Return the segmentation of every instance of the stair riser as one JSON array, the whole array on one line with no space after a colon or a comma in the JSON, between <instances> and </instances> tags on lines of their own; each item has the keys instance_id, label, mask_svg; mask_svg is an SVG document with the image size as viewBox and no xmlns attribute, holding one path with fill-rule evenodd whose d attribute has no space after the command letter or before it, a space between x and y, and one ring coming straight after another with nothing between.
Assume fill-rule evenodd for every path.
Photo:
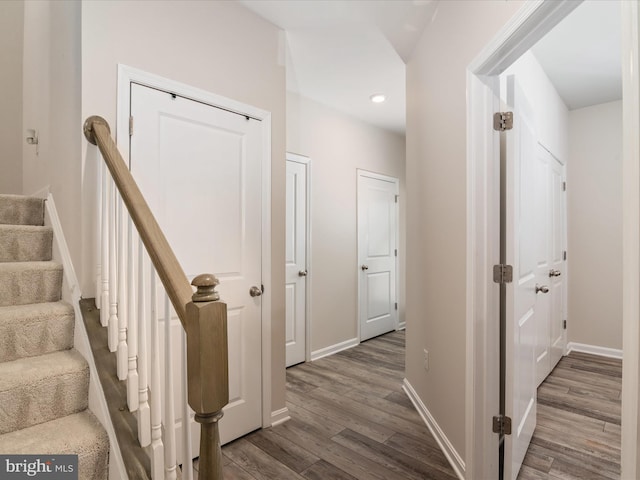
<instances>
[{"instance_id":1,"label":"stair riser","mask_svg":"<svg viewBox=\"0 0 640 480\"><path fill-rule=\"evenodd\" d=\"M6 270L0 269L0 306L18 305L22 305L34 303L55 302L60 300L61 296L62 276L62 268L57 269L37 270Z\"/></svg>"},{"instance_id":2,"label":"stair riser","mask_svg":"<svg viewBox=\"0 0 640 480\"><path fill-rule=\"evenodd\" d=\"M62 375L47 377L35 383L16 386L0 393L0 434L22 429L81 411L87 408L87 395L89 380L88 367L81 371L66 373Z\"/></svg>"},{"instance_id":3,"label":"stair riser","mask_svg":"<svg viewBox=\"0 0 640 480\"><path fill-rule=\"evenodd\" d=\"M44 215L44 201L38 198L9 195L0 195L0 224L25 225L43 225Z\"/></svg>"},{"instance_id":4,"label":"stair riser","mask_svg":"<svg viewBox=\"0 0 640 480\"><path fill-rule=\"evenodd\" d=\"M52 242L53 234L51 229L43 227L41 229L28 231L23 229L0 229L0 262L50 261L52 257Z\"/></svg>"},{"instance_id":5,"label":"stair riser","mask_svg":"<svg viewBox=\"0 0 640 480\"><path fill-rule=\"evenodd\" d=\"M10 322L0 322L0 362L12 361L17 359L41 355L62 350L67 350L73 347L74 321L74 315L67 315L48 318L41 318L22 320L17 320Z\"/></svg>"}]
</instances>

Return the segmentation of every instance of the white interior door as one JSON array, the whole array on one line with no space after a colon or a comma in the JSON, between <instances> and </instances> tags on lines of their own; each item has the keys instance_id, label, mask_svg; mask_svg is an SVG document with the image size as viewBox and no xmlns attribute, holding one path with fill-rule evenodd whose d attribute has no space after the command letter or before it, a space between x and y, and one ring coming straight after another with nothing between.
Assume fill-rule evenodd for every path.
<instances>
[{"instance_id":1,"label":"white interior door","mask_svg":"<svg viewBox=\"0 0 640 480\"><path fill-rule=\"evenodd\" d=\"M535 350L537 339L536 316L538 308L536 286L539 282L541 264L546 264L544 225L544 200L541 193L536 191L542 175L537 153L537 144L533 123L533 110L515 80L511 75L507 80L507 102L514 113L513 129L506 133L506 167L505 175L506 191L505 210L506 244L506 263L513 266L513 281L506 284L505 371L505 415L511 418L512 434L504 436L504 478L510 480L516 479L536 425L536 361Z\"/></svg>"},{"instance_id":2,"label":"white interior door","mask_svg":"<svg viewBox=\"0 0 640 480\"><path fill-rule=\"evenodd\" d=\"M286 229L285 270L286 328L285 332L286 362L286 367L306 361L306 316L307 262L307 164L292 159L288 157L286 164Z\"/></svg>"},{"instance_id":3,"label":"white interior door","mask_svg":"<svg viewBox=\"0 0 640 480\"><path fill-rule=\"evenodd\" d=\"M397 268L397 239L398 231L397 208L398 181L394 178L362 171L358 171L358 245L360 341L397 329L397 298L396 294Z\"/></svg>"},{"instance_id":4,"label":"white interior door","mask_svg":"<svg viewBox=\"0 0 640 480\"><path fill-rule=\"evenodd\" d=\"M566 199L564 166L559 161L548 154L551 158L549 159L550 209L550 225L551 235L549 280L550 296L550 364L549 373L557 364L563 355L565 346L564 327L564 320L566 316L566 307L565 303L566 293L566 272L564 256L565 240Z\"/></svg>"},{"instance_id":5,"label":"white interior door","mask_svg":"<svg viewBox=\"0 0 640 480\"><path fill-rule=\"evenodd\" d=\"M189 279L201 273L214 273L220 281L218 290L228 309L229 386L230 400L220 424L221 441L226 443L261 426L262 405L261 398L261 298L249 296L250 286L261 286L261 149L264 132L259 121L154 89L131 84L131 110L134 126L130 149L130 167L133 175ZM182 372L181 345L181 325L174 312L170 319L173 345L173 369L179 376ZM175 388L176 424L181 425L183 391ZM194 452L198 452L199 426L191 420ZM174 386L182 386L182 381L175 381Z\"/></svg>"}]
</instances>

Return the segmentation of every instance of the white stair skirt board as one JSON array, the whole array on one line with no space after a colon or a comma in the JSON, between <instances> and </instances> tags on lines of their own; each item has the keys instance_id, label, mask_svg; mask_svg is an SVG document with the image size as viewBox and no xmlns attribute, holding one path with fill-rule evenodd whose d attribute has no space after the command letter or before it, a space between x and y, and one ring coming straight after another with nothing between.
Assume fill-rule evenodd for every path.
<instances>
[{"instance_id":1,"label":"white stair skirt board","mask_svg":"<svg viewBox=\"0 0 640 480\"><path fill-rule=\"evenodd\" d=\"M109 438L109 480L123 480L128 478L113 426L111 422L103 389L98 377L97 369L86 331L79 305L81 293L65 237L62 228L53 197L47 188L33 196L45 197L45 225L52 227L54 233L53 238L53 258L63 265L63 279L62 298L73 307L75 315L74 348L83 355L89 366L90 377L88 397L88 405L89 409L105 428Z\"/></svg>"},{"instance_id":2,"label":"white stair skirt board","mask_svg":"<svg viewBox=\"0 0 640 480\"><path fill-rule=\"evenodd\" d=\"M271 426L274 427L278 425L282 424L291 419L289 412L287 407L271 412Z\"/></svg>"},{"instance_id":3,"label":"white stair skirt board","mask_svg":"<svg viewBox=\"0 0 640 480\"><path fill-rule=\"evenodd\" d=\"M339 352L356 346L360 343L358 338L353 338L312 352L311 353L311 361L314 361L324 357L332 355Z\"/></svg>"},{"instance_id":4,"label":"white stair skirt board","mask_svg":"<svg viewBox=\"0 0 640 480\"><path fill-rule=\"evenodd\" d=\"M611 358L620 359L620 361L623 357L622 349L615 349L607 347L571 342L567 343L567 355L573 351Z\"/></svg>"},{"instance_id":5,"label":"white stair skirt board","mask_svg":"<svg viewBox=\"0 0 640 480\"><path fill-rule=\"evenodd\" d=\"M436 441L458 477L461 480L465 480L465 463L446 436L433 417L413 388L409 381L405 378L403 381L403 389L410 399Z\"/></svg>"}]
</instances>

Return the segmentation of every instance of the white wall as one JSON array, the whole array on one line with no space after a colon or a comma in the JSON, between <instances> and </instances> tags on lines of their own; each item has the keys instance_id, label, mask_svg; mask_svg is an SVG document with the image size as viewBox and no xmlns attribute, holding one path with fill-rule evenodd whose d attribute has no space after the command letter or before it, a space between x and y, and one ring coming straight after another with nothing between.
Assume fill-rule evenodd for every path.
<instances>
[{"instance_id":1,"label":"white wall","mask_svg":"<svg viewBox=\"0 0 640 480\"><path fill-rule=\"evenodd\" d=\"M22 193L22 144L24 137L22 130L22 78L24 7L24 1L10 0L0 2L0 84L0 147L0 194L5 193L17 194Z\"/></svg>"},{"instance_id":2,"label":"white wall","mask_svg":"<svg viewBox=\"0 0 640 480\"><path fill-rule=\"evenodd\" d=\"M506 99L506 76L515 75L517 81L535 112L535 124L537 140L546 148L562 163L566 165L569 156L568 151L568 137L569 111L534 55L529 50L501 75L501 96Z\"/></svg>"},{"instance_id":3,"label":"white wall","mask_svg":"<svg viewBox=\"0 0 640 480\"><path fill-rule=\"evenodd\" d=\"M78 152L81 138L80 103L80 2L62 0L54 2L33 0L24 2L24 58L22 102L23 113L22 132L22 189L25 194L39 193L43 189L48 188L54 196L74 265L81 265L81 220L80 216L81 164ZM28 129L36 129L39 133L38 154L35 146L26 144L23 133Z\"/></svg>"},{"instance_id":4,"label":"white wall","mask_svg":"<svg viewBox=\"0 0 640 480\"><path fill-rule=\"evenodd\" d=\"M400 225L401 233L399 249L400 264L400 321L404 321L404 261L405 257L404 238L405 195L404 188L405 166L405 140L403 136L372 126L304 97L288 92L287 97L287 150L312 158L312 205L311 220L312 224L311 253L312 262L311 321L311 352L316 351L357 337L358 286L356 212L356 169L362 169L396 177L400 179Z\"/></svg>"},{"instance_id":5,"label":"white wall","mask_svg":"<svg viewBox=\"0 0 640 480\"><path fill-rule=\"evenodd\" d=\"M617 349L622 349L622 156L622 101L616 101L570 111L569 116L569 133L570 159L567 170L568 236L568 256L569 266L568 289L568 340L573 342Z\"/></svg>"},{"instance_id":6,"label":"white wall","mask_svg":"<svg viewBox=\"0 0 640 480\"><path fill-rule=\"evenodd\" d=\"M113 128L123 128L116 125L116 86L117 64L120 63L215 93L272 112L272 118L272 275L271 279L272 311L272 411L285 407L284 292L285 159L285 70L280 61L280 30L236 2L226 1L205 2L197 1L168 2L164 1L91 1L82 3L82 119L92 115L102 115ZM91 219L95 209L96 149L83 141L77 152L82 152L83 165L82 218ZM81 279L84 296L93 295L94 231L91 225L84 225Z\"/></svg>"},{"instance_id":7,"label":"white wall","mask_svg":"<svg viewBox=\"0 0 640 480\"><path fill-rule=\"evenodd\" d=\"M466 235L467 200L466 195L466 67L524 2L518 1L457 1L439 3L435 16L418 43L407 65L407 162L406 170L407 196L407 360L406 376L458 454L465 459ZM425 347L430 351L430 368L428 372L423 369L422 355Z\"/></svg>"}]
</instances>

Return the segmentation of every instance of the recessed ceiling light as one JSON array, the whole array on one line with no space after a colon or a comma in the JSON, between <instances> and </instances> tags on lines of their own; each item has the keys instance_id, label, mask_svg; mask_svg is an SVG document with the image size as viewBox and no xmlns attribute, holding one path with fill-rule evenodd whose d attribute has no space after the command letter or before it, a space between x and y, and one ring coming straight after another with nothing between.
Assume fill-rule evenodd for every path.
<instances>
[{"instance_id":1,"label":"recessed ceiling light","mask_svg":"<svg viewBox=\"0 0 640 480\"><path fill-rule=\"evenodd\" d=\"M370 100L374 103L381 103L385 101L386 100L386 96L383 94L381 94L377 93L379 94L374 94L370 96Z\"/></svg>"}]
</instances>

